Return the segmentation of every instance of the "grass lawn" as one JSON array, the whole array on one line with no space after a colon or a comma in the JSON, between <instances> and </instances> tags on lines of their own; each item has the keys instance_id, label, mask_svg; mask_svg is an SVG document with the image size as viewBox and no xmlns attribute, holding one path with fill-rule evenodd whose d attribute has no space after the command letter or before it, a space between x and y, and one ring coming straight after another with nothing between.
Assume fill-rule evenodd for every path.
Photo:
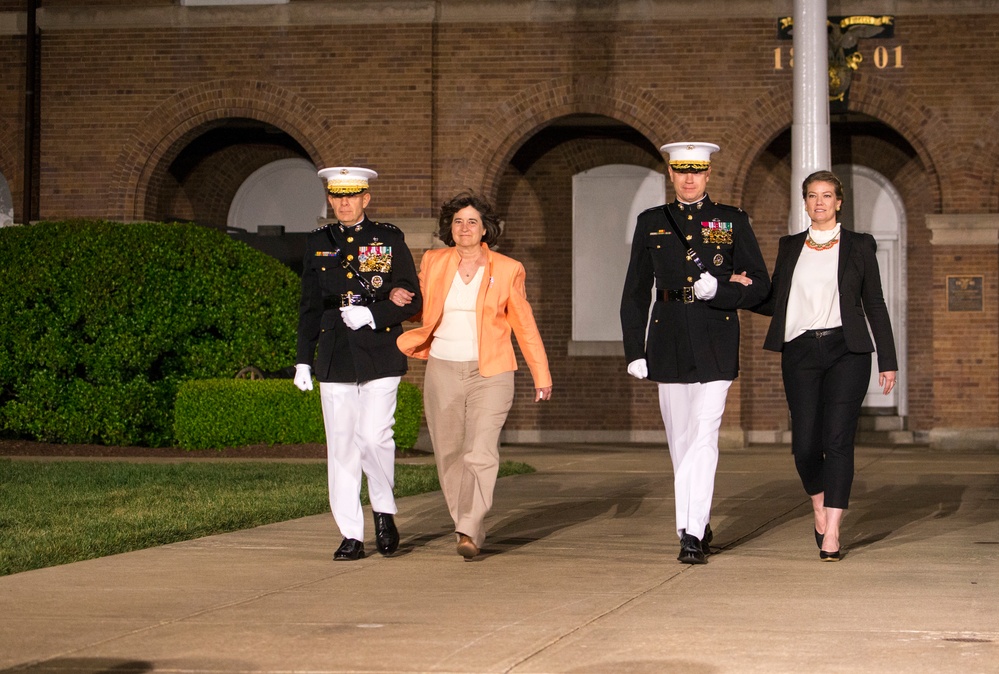
<instances>
[{"instance_id":1,"label":"grass lawn","mask_svg":"<svg viewBox=\"0 0 999 674\"><path fill-rule=\"evenodd\" d=\"M282 521L329 511L325 462L297 463L261 462L215 462L151 463L68 461L32 461L0 459L0 575L83 560ZM435 465L396 465L396 498L439 490ZM499 476L535 472L526 463L502 462ZM366 488L362 490L362 501L368 504Z\"/></svg>"}]
</instances>

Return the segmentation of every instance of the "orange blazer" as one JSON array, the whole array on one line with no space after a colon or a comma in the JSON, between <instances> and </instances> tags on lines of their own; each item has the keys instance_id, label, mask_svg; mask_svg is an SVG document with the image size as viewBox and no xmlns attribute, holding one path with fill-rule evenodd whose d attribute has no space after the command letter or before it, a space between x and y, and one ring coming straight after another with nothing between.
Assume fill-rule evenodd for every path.
<instances>
[{"instance_id":1,"label":"orange blazer","mask_svg":"<svg viewBox=\"0 0 999 674\"><path fill-rule=\"evenodd\" d=\"M518 369L511 339L511 329L532 374L535 388L550 387L552 383L546 353L525 290L526 273L522 263L490 250L486 244L481 244L487 260L476 304L476 322L478 333L479 373L486 377ZM442 319L445 299L458 268L459 256L455 247L426 250L421 262L419 278L423 301L421 326L407 331L397 338L397 346L408 356L424 360L428 358L433 334ZM421 320L420 313L411 320Z\"/></svg>"}]
</instances>

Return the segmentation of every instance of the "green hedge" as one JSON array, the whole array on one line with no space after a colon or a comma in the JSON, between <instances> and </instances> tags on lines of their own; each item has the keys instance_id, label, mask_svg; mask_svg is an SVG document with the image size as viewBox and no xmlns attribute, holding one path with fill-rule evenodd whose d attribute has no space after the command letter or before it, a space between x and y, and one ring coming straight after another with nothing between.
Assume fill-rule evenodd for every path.
<instances>
[{"instance_id":1,"label":"green hedge","mask_svg":"<svg viewBox=\"0 0 999 674\"><path fill-rule=\"evenodd\" d=\"M255 444L287 444L326 443L318 384L312 391L304 392L298 390L290 379L247 380L241 379L213 379L183 382L180 386L176 398L174 422L174 434L177 444L188 449L217 449ZM414 385L403 381L399 387L394 429L396 446L403 450L412 448L417 439L423 412L421 391Z\"/></svg>"},{"instance_id":2,"label":"green hedge","mask_svg":"<svg viewBox=\"0 0 999 674\"><path fill-rule=\"evenodd\" d=\"M87 219L0 228L0 405L0 435L52 442L160 446L172 444L173 403L178 385L184 380L231 376L250 364L264 371L276 371L294 364L299 284L296 274L278 261L215 230L187 223L117 223Z\"/></svg>"}]
</instances>

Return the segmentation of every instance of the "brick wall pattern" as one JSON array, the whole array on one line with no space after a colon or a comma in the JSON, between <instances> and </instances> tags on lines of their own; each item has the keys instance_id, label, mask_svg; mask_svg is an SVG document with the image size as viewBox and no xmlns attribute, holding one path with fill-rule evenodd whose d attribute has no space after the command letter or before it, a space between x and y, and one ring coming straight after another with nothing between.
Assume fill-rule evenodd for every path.
<instances>
[{"instance_id":1,"label":"brick wall pattern","mask_svg":"<svg viewBox=\"0 0 999 674\"><path fill-rule=\"evenodd\" d=\"M772 264L794 195L789 186L792 68L775 66L775 51L791 45L778 39L772 2L740 3L738 14L723 12L717 0L692 11L671 0L642 3L649 19L591 3L512 2L512 10L494 2L371 2L349 11L327 0L295 0L280 8L181 8L169 0L46 0L41 11L37 217L93 216L124 220L184 218L223 228L230 200L246 176L270 161L301 155L318 166L363 164L379 171L371 214L382 219L432 219L440 203L459 189L476 188L496 203L507 224L500 250L525 262L528 288L551 359L556 391L551 404L532 404L530 377L520 375L508 429L574 431L662 430L654 386L628 378L622 357L571 356L571 178L574 173L614 162L665 169L659 145L689 138L719 143L709 193L718 201L741 205L750 213L766 259ZM885 176L900 193L906 213L908 371L903 373L910 429L999 428L997 245L934 246L925 220L928 214L983 214L999 219L999 48L999 10L968 11L983 3L941 2L932 15L917 13L922 4L898 1L894 38L861 42L864 60L853 76L848 115L833 118L833 161L867 166ZM788 429L777 356L760 349L768 319L746 313L743 319L742 374L730 397L724 428L751 431ZM24 69L23 0L0 0L0 171L10 184L18 220L23 190ZM971 317L946 310L945 277L953 273L985 277L985 311ZM423 368L416 362L408 378L420 384ZM885 68L876 66L875 49L890 57Z\"/></svg>"}]
</instances>

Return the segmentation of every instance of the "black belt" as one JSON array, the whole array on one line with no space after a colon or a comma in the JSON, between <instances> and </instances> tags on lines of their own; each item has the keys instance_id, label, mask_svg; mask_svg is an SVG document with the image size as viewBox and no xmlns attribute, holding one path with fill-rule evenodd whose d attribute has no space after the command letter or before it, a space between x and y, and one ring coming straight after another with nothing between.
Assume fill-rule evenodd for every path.
<instances>
[{"instance_id":1,"label":"black belt","mask_svg":"<svg viewBox=\"0 0 999 674\"><path fill-rule=\"evenodd\" d=\"M835 328L805 330L800 336L803 337L810 337L819 339L839 333L843 331L843 327L833 327Z\"/></svg>"},{"instance_id":2,"label":"black belt","mask_svg":"<svg viewBox=\"0 0 999 674\"><path fill-rule=\"evenodd\" d=\"M692 286L685 286L678 289L656 290L656 301L692 303L695 301L694 291Z\"/></svg>"},{"instance_id":3,"label":"black belt","mask_svg":"<svg viewBox=\"0 0 999 674\"><path fill-rule=\"evenodd\" d=\"M324 309L326 310L354 305L366 306L373 303L373 299L363 295L348 292L344 294L340 295L327 296L323 298Z\"/></svg>"}]
</instances>

